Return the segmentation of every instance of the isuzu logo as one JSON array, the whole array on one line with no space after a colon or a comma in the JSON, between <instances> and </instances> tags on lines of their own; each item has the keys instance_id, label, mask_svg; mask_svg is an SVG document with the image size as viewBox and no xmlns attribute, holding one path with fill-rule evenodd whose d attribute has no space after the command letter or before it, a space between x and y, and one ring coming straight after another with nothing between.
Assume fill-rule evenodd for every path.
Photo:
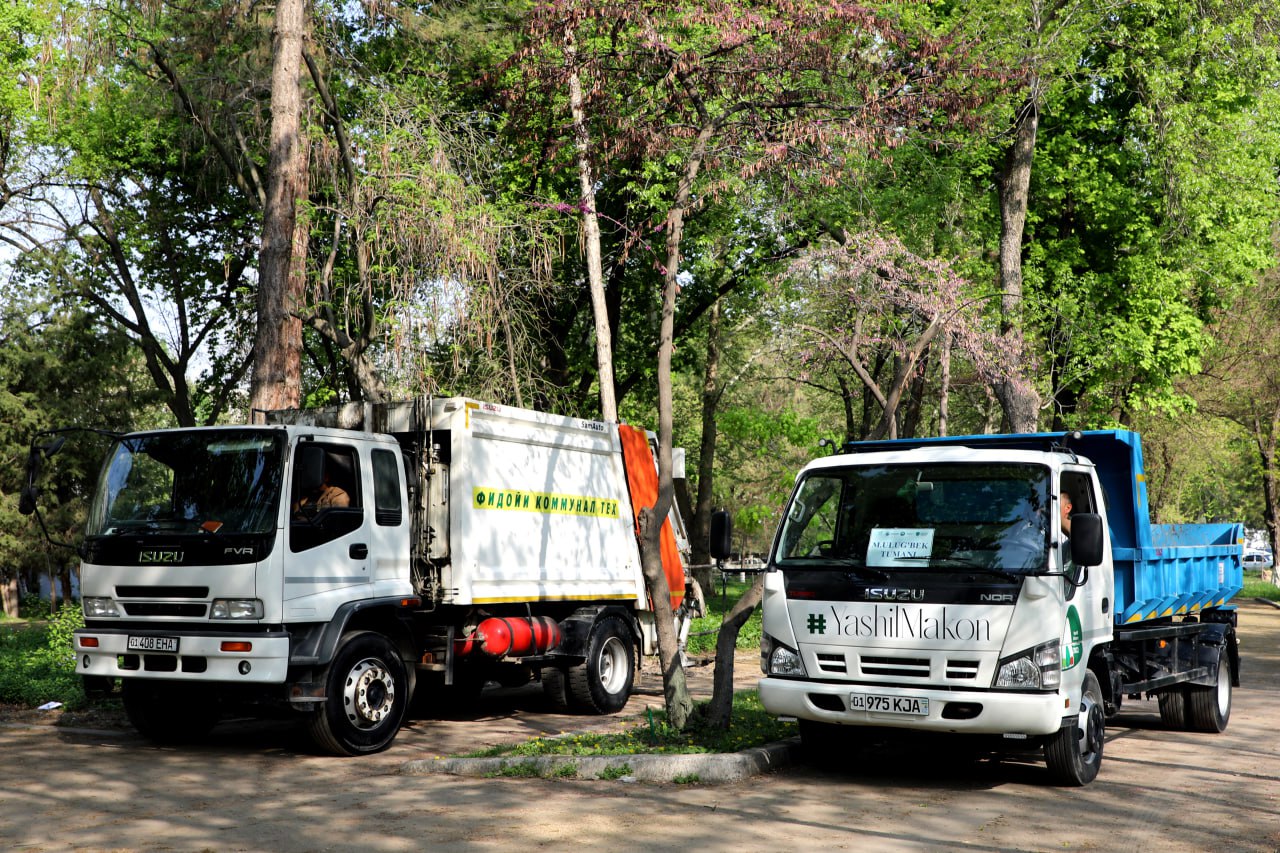
<instances>
[{"instance_id":1,"label":"isuzu logo","mask_svg":"<svg viewBox=\"0 0 1280 853\"><path fill-rule=\"evenodd\" d=\"M873 601L886 601L919 602L924 601L925 595L924 590L918 589L896 588L868 588L865 592L865 599Z\"/></svg>"},{"instance_id":2,"label":"isuzu logo","mask_svg":"<svg viewBox=\"0 0 1280 853\"><path fill-rule=\"evenodd\" d=\"M139 552L139 563L183 563L185 555L183 551L171 549L164 550L144 550Z\"/></svg>"}]
</instances>

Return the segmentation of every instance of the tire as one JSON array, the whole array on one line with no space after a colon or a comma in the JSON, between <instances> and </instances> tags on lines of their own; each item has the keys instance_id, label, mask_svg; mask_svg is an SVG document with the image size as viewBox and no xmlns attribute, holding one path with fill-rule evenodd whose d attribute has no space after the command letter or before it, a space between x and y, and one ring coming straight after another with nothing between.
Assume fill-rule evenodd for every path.
<instances>
[{"instance_id":1,"label":"tire","mask_svg":"<svg viewBox=\"0 0 1280 853\"><path fill-rule=\"evenodd\" d=\"M1101 690L1096 677L1091 671L1085 675L1079 712L1075 724L1065 727L1050 737L1044 747L1046 762L1050 773L1059 784L1076 787L1086 785L1095 779L1102 764L1105 730L1105 723Z\"/></svg>"},{"instance_id":2,"label":"tire","mask_svg":"<svg viewBox=\"0 0 1280 853\"><path fill-rule=\"evenodd\" d=\"M1186 705L1187 727L1190 731L1213 733L1219 733L1225 730L1230 718L1232 698L1232 687L1230 675L1223 672L1223 662L1224 653L1218 656L1213 669L1214 684L1210 686L1189 685L1186 689Z\"/></svg>"},{"instance_id":3,"label":"tire","mask_svg":"<svg viewBox=\"0 0 1280 853\"><path fill-rule=\"evenodd\" d=\"M624 621L618 616L605 616L593 625L587 646L587 654L584 662L568 669L568 699L572 708L585 713L610 714L621 711L630 697L635 677L635 647L632 635Z\"/></svg>"},{"instance_id":4,"label":"tire","mask_svg":"<svg viewBox=\"0 0 1280 853\"><path fill-rule=\"evenodd\" d=\"M409 702L409 684L403 662L395 648L385 636L371 632L356 632L344 636L325 674L326 701L308 719L308 733L319 748L336 755L364 755L382 751L390 745L398 733Z\"/></svg>"},{"instance_id":5,"label":"tire","mask_svg":"<svg viewBox=\"0 0 1280 853\"><path fill-rule=\"evenodd\" d=\"M566 670L552 666L542 668L540 676L544 694L553 711L560 713L567 713L574 709L568 689L569 678Z\"/></svg>"},{"instance_id":6,"label":"tire","mask_svg":"<svg viewBox=\"0 0 1280 853\"><path fill-rule=\"evenodd\" d=\"M151 741L162 744L196 743L206 737L221 715L216 695L208 687L183 683L140 679L122 679L122 698L124 709L131 723L138 732Z\"/></svg>"},{"instance_id":7,"label":"tire","mask_svg":"<svg viewBox=\"0 0 1280 853\"><path fill-rule=\"evenodd\" d=\"M1168 729L1178 731L1186 730L1188 726L1187 708L1188 698L1185 686L1178 686L1162 692L1157 695L1162 723Z\"/></svg>"}]
</instances>

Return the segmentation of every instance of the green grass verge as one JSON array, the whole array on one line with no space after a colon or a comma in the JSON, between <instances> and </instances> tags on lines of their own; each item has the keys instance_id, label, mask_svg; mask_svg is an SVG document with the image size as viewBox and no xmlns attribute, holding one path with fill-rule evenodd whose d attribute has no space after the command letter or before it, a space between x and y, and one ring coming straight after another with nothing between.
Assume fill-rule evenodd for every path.
<instances>
[{"instance_id":1,"label":"green grass verge","mask_svg":"<svg viewBox=\"0 0 1280 853\"><path fill-rule=\"evenodd\" d=\"M1280 601L1280 587L1268 580L1263 580L1261 571L1245 571L1244 576L1244 584L1238 598L1260 598L1272 601Z\"/></svg>"},{"instance_id":2,"label":"green grass verge","mask_svg":"<svg viewBox=\"0 0 1280 853\"><path fill-rule=\"evenodd\" d=\"M763 710L756 691L743 691L735 694L730 729L724 730L695 725L682 732L669 725L664 712L657 711L625 721L621 732L577 734L537 738L517 744L498 745L468 754L464 757L530 757L555 755L574 756L608 756L655 753L727 753L764 745L793 736L797 733L796 723L782 723Z\"/></svg>"},{"instance_id":3,"label":"green grass verge","mask_svg":"<svg viewBox=\"0 0 1280 853\"><path fill-rule=\"evenodd\" d=\"M694 621L691 627L687 650L689 654L696 655L714 654L719 629L725 614L751 586L751 579L744 583L729 579L722 584L717 582L714 589L704 591L708 614ZM736 648L740 650L759 649L761 638L761 611L758 604L752 615L743 626L737 638Z\"/></svg>"}]
</instances>

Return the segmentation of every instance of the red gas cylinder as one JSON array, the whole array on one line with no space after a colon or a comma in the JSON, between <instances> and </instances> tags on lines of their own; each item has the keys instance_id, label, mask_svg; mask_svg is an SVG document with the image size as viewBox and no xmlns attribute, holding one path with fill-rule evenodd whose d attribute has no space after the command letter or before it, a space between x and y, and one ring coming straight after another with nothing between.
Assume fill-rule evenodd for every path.
<instances>
[{"instance_id":1,"label":"red gas cylinder","mask_svg":"<svg viewBox=\"0 0 1280 853\"><path fill-rule=\"evenodd\" d=\"M533 617L491 617L482 621L471 635L456 641L455 650L461 656L478 652L492 657L521 656L544 653L559 644L562 638L562 633L557 622L549 616Z\"/></svg>"}]
</instances>

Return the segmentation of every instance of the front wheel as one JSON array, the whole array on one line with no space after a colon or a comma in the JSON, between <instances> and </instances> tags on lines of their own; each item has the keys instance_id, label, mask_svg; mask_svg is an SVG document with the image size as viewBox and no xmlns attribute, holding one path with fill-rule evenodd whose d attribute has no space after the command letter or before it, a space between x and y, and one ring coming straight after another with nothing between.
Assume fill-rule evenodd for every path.
<instances>
[{"instance_id":1,"label":"front wheel","mask_svg":"<svg viewBox=\"0 0 1280 853\"><path fill-rule=\"evenodd\" d=\"M165 744L191 743L204 738L218 721L220 714L217 698L209 688L200 685L144 679L124 679L122 685L122 700L125 711L131 723L140 734L156 743Z\"/></svg>"},{"instance_id":2,"label":"front wheel","mask_svg":"<svg viewBox=\"0 0 1280 853\"><path fill-rule=\"evenodd\" d=\"M1099 772L1103 755L1105 727L1101 689L1095 675L1089 671L1085 676L1077 720L1052 735L1045 745L1046 763L1051 774L1061 785L1082 786L1094 780Z\"/></svg>"},{"instance_id":3,"label":"front wheel","mask_svg":"<svg viewBox=\"0 0 1280 853\"><path fill-rule=\"evenodd\" d=\"M375 753L387 748L397 735L408 706L409 688L404 665L396 649L387 638L373 632L356 632L344 636L325 676L326 698L322 706L309 718L309 734L320 748L337 755L361 755Z\"/></svg>"}]
</instances>

